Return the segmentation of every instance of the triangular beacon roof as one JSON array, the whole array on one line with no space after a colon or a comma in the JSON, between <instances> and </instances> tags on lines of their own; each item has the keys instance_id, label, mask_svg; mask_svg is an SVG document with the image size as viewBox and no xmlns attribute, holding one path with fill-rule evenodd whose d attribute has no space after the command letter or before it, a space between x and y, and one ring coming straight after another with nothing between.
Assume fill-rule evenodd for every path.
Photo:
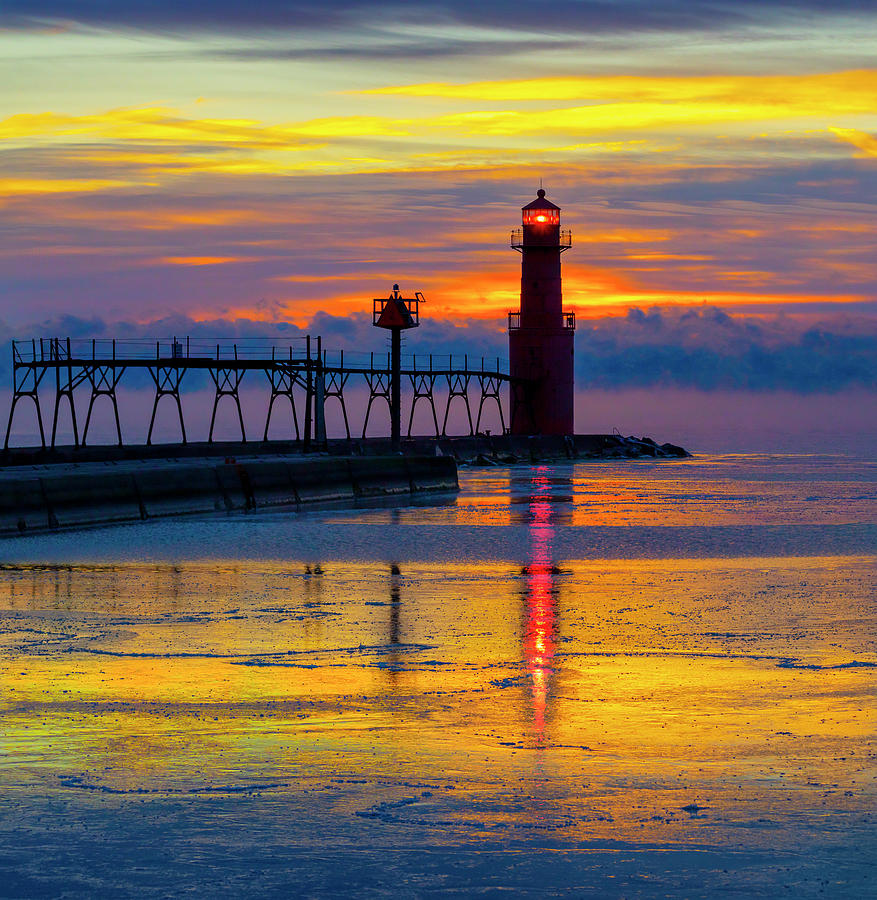
<instances>
[{"instance_id":1,"label":"triangular beacon roof","mask_svg":"<svg viewBox=\"0 0 877 900\"><path fill-rule=\"evenodd\" d=\"M539 209L545 209L560 210L560 207L545 198L545 190L541 188L537 191L537 199L522 207L522 210Z\"/></svg>"}]
</instances>

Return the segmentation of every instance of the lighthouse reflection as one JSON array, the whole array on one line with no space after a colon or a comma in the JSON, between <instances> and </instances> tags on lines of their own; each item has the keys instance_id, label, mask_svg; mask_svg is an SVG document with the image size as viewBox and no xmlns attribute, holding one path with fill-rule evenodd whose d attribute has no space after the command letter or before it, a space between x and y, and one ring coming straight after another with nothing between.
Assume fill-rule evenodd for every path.
<instances>
[{"instance_id":1,"label":"lighthouse reflection","mask_svg":"<svg viewBox=\"0 0 877 900\"><path fill-rule=\"evenodd\" d=\"M557 578L559 571L553 560L553 541L557 520L570 510L562 504L569 503L569 484L559 484L549 467L537 467L530 476L527 520L529 528L529 559L521 574L525 577L522 635L523 662L530 681L530 699L533 735L539 745L546 741L546 722L554 677L554 658L556 650L558 619L557 605L558 593Z\"/></svg>"}]
</instances>

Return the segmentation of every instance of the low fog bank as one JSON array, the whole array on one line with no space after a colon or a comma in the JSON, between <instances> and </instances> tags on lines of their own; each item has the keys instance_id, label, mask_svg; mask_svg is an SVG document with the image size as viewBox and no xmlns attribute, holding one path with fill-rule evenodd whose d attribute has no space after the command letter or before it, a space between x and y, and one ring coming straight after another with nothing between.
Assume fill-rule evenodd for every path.
<instances>
[{"instance_id":1,"label":"low fog bank","mask_svg":"<svg viewBox=\"0 0 877 900\"><path fill-rule=\"evenodd\" d=\"M852 390L826 394L800 394L786 392L700 391L656 387L647 389L612 390L579 388L576 394L576 430L580 433L622 433L678 443L695 453L758 451L820 453L846 453L858 456L875 456L875 427L877 420L877 391ZM119 390L120 417L125 442L144 443L154 398L151 389ZM183 407L189 441L207 440L214 394L205 386L183 392ZM269 396L266 379L257 377L240 391L247 439L262 439ZM33 404L25 398L17 408L11 445L32 446L39 443ZM88 444L115 443L111 402L101 397L95 406ZM181 438L174 402L166 397L158 408L154 442L175 442ZM240 440L236 408L228 397L218 407L214 437L218 440ZM360 437L368 395L361 386L345 392L351 436ZM292 439L295 435L289 403L282 398L276 403L269 437L276 439ZM370 415L368 436L387 435L390 427L386 402L376 401ZM329 437L345 436L339 401L330 398L325 412ZM451 407L448 423L448 434L469 433L465 407L458 398ZM432 434L434 427L429 407L420 400L414 419L414 434ZM481 428L498 434L502 427L494 404L485 405ZM69 415L64 402L59 420L59 443L72 443ZM41 400L44 426L50 436L53 395L47 390ZM77 416L81 434L88 402L87 390L78 395ZM409 385L403 385L403 432L407 428L410 405ZM5 430L11 398L5 392L0 401L0 423ZM443 421L446 392L437 392L436 401L439 427ZM304 409L300 401L297 413L301 426ZM474 421L478 405L476 396L471 409Z\"/></svg>"},{"instance_id":2,"label":"low fog bank","mask_svg":"<svg viewBox=\"0 0 877 900\"><path fill-rule=\"evenodd\" d=\"M631 309L622 315L579 320L576 341L576 430L581 433L612 433L644 435L680 444L694 452L751 451L847 452L871 456L877 418L877 317L823 312L804 315L730 314L713 306ZM326 349L386 354L387 335L371 326L370 317L318 314L304 328L288 322L259 322L246 319L195 322L184 315L140 324L70 316L34 324L25 334L147 341L189 335L195 340L252 342L258 339L299 346L304 334L321 335ZM421 328L405 333L403 353L469 354L470 362L484 354L490 359L507 357L507 337L499 322L473 320L464 325L426 318ZM123 432L127 442L144 442L154 395L146 371L128 370L119 391ZM185 378L183 402L189 440L206 440L213 399L212 386L206 372L189 372ZM268 399L267 379L262 373L248 373L241 390L248 438L262 438ZM12 376L8 343L13 331L0 322L0 338L8 349L0 355L0 422L4 428L8 417ZM352 435L360 436L368 395L360 379L354 377L345 392ZM12 444L38 444L33 405L25 398L16 414ZM165 399L156 422L156 441L178 441L180 432L172 402ZM112 441L113 431L110 402L99 399L89 443ZM234 405L226 398L219 408L215 438L240 438ZM295 436L287 403L279 401L270 436L284 439ZM469 433L464 405L457 399L449 417L448 434ZM374 406L368 434L386 434L390 426L385 402ZM429 408L421 401L414 418L414 434L429 434L434 428ZM335 399L326 408L329 436L343 436L343 422ZM51 428L53 376L48 374L41 389L44 419ZM480 429L498 432L502 426L493 404L488 404ZM88 404L87 384L76 392L81 427ZM71 441L67 410L61 419L61 442ZM409 384L403 383L403 429L407 428ZM446 388L437 395L437 414L441 426ZM472 419L477 419L478 397L473 394Z\"/></svg>"},{"instance_id":3,"label":"low fog bank","mask_svg":"<svg viewBox=\"0 0 877 900\"><path fill-rule=\"evenodd\" d=\"M834 393L799 394L790 392L701 391L656 388L632 390L579 390L576 397L576 427L579 432L611 432L614 428L625 434L647 435L681 444L694 453L762 451L783 452L828 453L836 452L868 457L877 456L877 391L852 390Z\"/></svg>"},{"instance_id":4,"label":"low fog bank","mask_svg":"<svg viewBox=\"0 0 877 900\"><path fill-rule=\"evenodd\" d=\"M579 387L622 390L653 387L754 392L789 391L798 394L816 394L858 389L877 390L877 316L838 312L803 315L734 313L706 305L698 307L670 307L630 308L622 315L585 318L580 309L576 337L576 382ZM0 321L0 341L8 349L0 354L0 384L11 384L10 339L49 336L143 341L148 353L156 340L189 337L209 345L214 341L263 342L299 346L305 334L320 335L327 350L388 352L387 333L374 328L368 315L333 316L321 312L302 327L285 321L266 322L247 319L195 321L183 315L141 323L63 316L14 330ZM470 358L507 358L508 344L504 321L470 319L462 324L426 316L421 327L403 334L403 354L469 354ZM129 385L135 373L128 373L125 384Z\"/></svg>"}]
</instances>

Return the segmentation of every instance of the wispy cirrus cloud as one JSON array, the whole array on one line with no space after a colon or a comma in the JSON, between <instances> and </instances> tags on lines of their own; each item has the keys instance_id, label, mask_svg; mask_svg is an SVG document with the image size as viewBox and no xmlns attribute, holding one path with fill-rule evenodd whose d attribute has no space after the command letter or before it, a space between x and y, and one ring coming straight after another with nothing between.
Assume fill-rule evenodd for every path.
<instances>
[{"instance_id":1,"label":"wispy cirrus cloud","mask_svg":"<svg viewBox=\"0 0 877 900\"><path fill-rule=\"evenodd\" d=\"M150 29L196 29L214 32L247 30L258 31L268 28L323 29L358 23L455 24L473 27L529 31L534 28L566 30L586 27L598 33L661 30L713 30L774 22L792 16L816 16L828 13L860 13L862 5L854 0L835 0L830 5L818 0L785 0L773 4L754 0L737 0L733 5L721 0L702 0L696 4L670 0L558 0L550 4L513 3L496 0L483 0L476 4L462 0L432 0L428 2L376 2L372 0L340 0L331 4L316 4L302 0L265 0L256 5L230 0L155 0L148 4L126 4L110 0L6 0L0 21L8 26L49 21L69 21L99 26L120 26Z\"/></svg>"}]
</instances>

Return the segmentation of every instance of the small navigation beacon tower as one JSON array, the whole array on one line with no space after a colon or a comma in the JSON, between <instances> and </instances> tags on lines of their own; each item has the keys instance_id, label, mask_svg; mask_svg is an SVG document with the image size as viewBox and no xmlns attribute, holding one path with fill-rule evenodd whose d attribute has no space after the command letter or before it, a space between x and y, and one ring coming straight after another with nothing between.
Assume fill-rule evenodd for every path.
<instances>
[{"instance_id":1,"label":"small navigation beacon tower","mask_svg":"<svg viewBox=\"0 0 877 900\"><path fill-rule=\"evenodd\" d=\"M511 232L511 246L522 254L521 309L508 315L510 373L513 378L526 379L527 387L513 383L511 394L511 434L573 435L574 431L573 392L575 313L562 310L561 253L571 246L571 232L560 230L560 208L545 198L545 191L540 187L536 199L522 208L522 228Z\"/></svg>"},{"instance_id":2,"label":"small navigation beacon tower","mask_svg":"<svg viewBox=\"0 0 877 900\"><path fill-rule=\"evenodd\" d=\"M390 398L391 437L393 450L399 450L401 443L401 330L419 327L419 304L424 299L421 292L416 292L414 298L403 298L399 292L399 285L394 283L392 294L387 298L374 298L373 303L373 325L391 331L391 375Z\"/></svg>"}]
</instances>

